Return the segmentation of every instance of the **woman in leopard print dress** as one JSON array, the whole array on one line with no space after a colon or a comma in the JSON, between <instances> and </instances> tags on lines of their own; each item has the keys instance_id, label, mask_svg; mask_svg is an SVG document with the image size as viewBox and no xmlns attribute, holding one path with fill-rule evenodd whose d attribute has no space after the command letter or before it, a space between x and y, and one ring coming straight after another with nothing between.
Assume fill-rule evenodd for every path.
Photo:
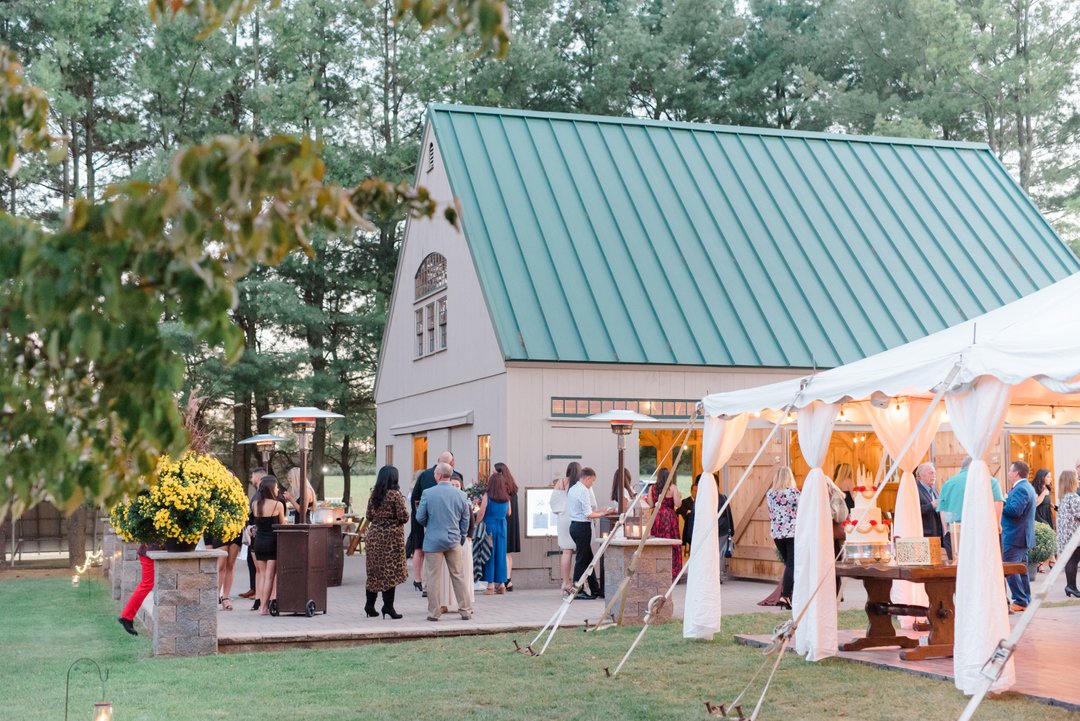
<instances>
[{"instance_id":1,"label":"woman in leopard print dress","mask_svg":"<svg viewBox=\"0 0 1080 721\"><path fill-rule=\"evenodd\" d=\"M385 466L379 470L376 482L369 500L366 514L369 525L366 534L366 599L365 612L370 618L379 615L374 608L378 593L383 595L382 616L396 619L402 618L394 609L395 587L408 579L408 573L406 564L403 526L410 519L405 499L399 490L398 471L394 466Z\"/></svg>"}]
</instances>

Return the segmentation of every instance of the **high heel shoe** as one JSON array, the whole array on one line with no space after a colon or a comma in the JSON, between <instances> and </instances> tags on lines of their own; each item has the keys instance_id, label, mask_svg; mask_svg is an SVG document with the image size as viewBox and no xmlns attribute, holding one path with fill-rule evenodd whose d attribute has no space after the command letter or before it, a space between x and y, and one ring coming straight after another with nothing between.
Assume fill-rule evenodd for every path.
<instances>
[{"instance_id":1,"label":"high heel shoe","mask_svg":"<svg viewBox=\"0 0 1080 721\"><path fill-rule=\"evenodd\" d=\"M400 613L396 613L394 609L388 609L384 607L382 614L384 621L387 616L392 619L400 619L404 616Z\"/></svg>"},{"instance_id":2,"label":"high heel shoe","mask_svg":"<svg viewBox=\"0 0 1080 721\"><path fill-rule=\"evenodd\" d=\"M1067 596L1080 598L1080 590L1074 587L1066 586L1065 588L1065 592Z\"/></svg>"},{"instance_id":3,"label":"high heel shoe","mask_svg":"<svg viewBox=\"0 0 1080 721\"><path fill-rule=\"evenodd\" d=\"M790 600L791 599L781 598L777 600L777 606L783 609L787 610L791 610L792 606Z\"/></svg>"},{"instance_id":4,"label":"high heel shoe","mask_svg":"<svg viewBox=\"0 0 1080 721\"><path fill-rule=\"evenodd\" d=\"M413 581L412 584L415 590L422 592L424 591L422 583L417 581Z\"/></svg>"},{"instance_id":5,"label":"high heel shoe","mask_svg":"<svg viewBox=\"0 0 1080 721\"><path fill-rule=\"evenodd\" d=\"M388 617L395 620L402 618L402 614L396 612L394 608L394 603L396 592L396 587L383 592L383 605L381 610L384 621Z\"/></svg>"},{"instance_id":6,"label":"high heel shoe","mask_svg":"<svg viewBox=\"0 0 1080 721\"><path fill-rule=\"evenodd\" d=\"M251 610L255 611L259 611L261 604L261 600L260 599L256 599L253 604Z\"/></svg>"},{"instance_id":7,"label":"high heel shoe","mask_svg":"<svg viewBox=\"0 0 1080 721\"><path fill-rule=\"evenodd\" d=\"M375 608L375 603L377 599L377 592L366 591L366 603L364 609L367 617L375 617L379 615Z\"/></svg>"}]
</instances>

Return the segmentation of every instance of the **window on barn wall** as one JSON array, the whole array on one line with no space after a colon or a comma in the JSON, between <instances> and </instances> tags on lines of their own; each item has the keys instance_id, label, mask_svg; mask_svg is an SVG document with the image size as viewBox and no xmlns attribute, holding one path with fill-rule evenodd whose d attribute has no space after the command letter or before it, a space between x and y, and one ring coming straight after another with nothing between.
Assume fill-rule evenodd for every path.
<instances>
[{"instance_id":1,"label":"window on barn wall","mask_svg":"<svg viewBox=\"0 0 1080 721\"><path fill-rule=\"evenodd\" d=\"M477 435L477 455L478 459L477 482L486 482L490 476L491 472L491 436L488 434Z\"/></svg>"},{"instance_id":2,"label":"window on barn wall","mask_svg":"<svg viewBox=\"0 0 1080 721\"><path fill-rule=\"evenodd\" d=\"M416 327L415 355L417 359L448 349L447 298L445 294L447 287L447 262L445 257L438 253L431 253L422 260L415 274L415 284L414 311Z\"/></svg>"}]
</instances>

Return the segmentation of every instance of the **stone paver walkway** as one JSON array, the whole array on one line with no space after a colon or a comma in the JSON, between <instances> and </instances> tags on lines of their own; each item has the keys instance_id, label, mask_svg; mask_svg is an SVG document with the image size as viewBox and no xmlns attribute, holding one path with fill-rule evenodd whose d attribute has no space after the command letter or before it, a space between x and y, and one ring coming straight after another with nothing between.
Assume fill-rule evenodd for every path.
<instances>
[{"instance_id":1,"label":"stone paver walkway","mask_svg":"<svg viewBox=\"0 0 1080 721\"><path fill-rule=\"evenodd\" d=\"M363 556L346 557L342 586L328 589L327 612L310 618L303 616L261 616L250 610L251 602L235 597L248 587L246 565L238 561L233 591L234 611L218 611L219 650L223 652L250 650L276 650L286 647L319 647L405 640L425 637L519 632L518 641L524 646L560 607L561 595L556 585L549 589L518 589L505 595L487 596L477 591L473 620L463 621L453 614L444 615L439 622L426 621L427 601L408 583L399 586L395 606L404 617L399 620L366 617L363 608L365 600ZM747 581L727 581L723 587L723 614L730 615L762 611L784 615L785 611L757 606L757 602L769 595L773 588L770 584ZM566 628L583 626L586 621L596 622L605 605L602 600L573 602L562 624ZM866 600L861 587L847 589L843 608L861 608ZM674 616L682 618L685 586L679 585L674 594Z\"/></svg>"}]
</instances>

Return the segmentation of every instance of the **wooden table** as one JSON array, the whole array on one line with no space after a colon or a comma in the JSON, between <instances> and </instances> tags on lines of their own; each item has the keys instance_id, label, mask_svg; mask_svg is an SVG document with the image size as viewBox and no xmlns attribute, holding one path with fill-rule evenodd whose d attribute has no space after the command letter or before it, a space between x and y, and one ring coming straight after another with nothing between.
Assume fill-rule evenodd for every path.
<instances>
[{"instance_id":1,"label":"wooden table","mask_svg":"<svg viewBox=\"0 0 1080 721\"><path fill-rule=\"evenodd\" d=\"M954 562L931 566L902 566L877 564L836 563L837 577L848 577L862 580L867 594L866 612L868 617L867 636L841 645L840 650L855 651L871 648L898 646L902 649L899 656L906 660L953 657L955 612L954 601L957 567ZM928 607L893 604L890 597L892 584L897 580L910 581L924 584L929 601ZM897 634L890 619L895 615L926 616L930 626L927 646L920 646L918 639ZM1004 563L1003 569L1004 576L1027 572L1026 563Z\"/></svg>"}]
</instances>

